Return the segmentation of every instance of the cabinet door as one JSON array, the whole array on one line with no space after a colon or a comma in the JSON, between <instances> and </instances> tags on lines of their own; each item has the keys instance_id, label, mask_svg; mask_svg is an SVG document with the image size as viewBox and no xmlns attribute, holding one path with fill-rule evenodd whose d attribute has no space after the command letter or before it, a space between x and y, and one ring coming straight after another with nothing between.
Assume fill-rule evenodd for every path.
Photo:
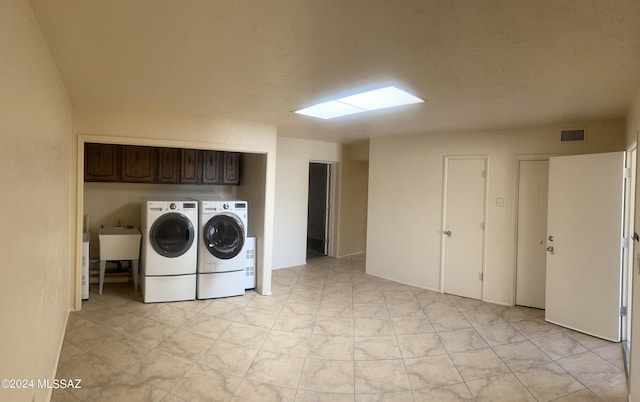
<instances>
[{"instance_id":1,"label":"cabinet door","mask_svg":"<svg viewBox=\"0 0 640 402\"><path fill-rule=\"evenodd\" d=\"M234 184L236 185L240 183L240 154L235 152L225 152L224 156L223 175L222 184Z\"/></svg>"},{"instance_id":2,"label":"cabinet door","mask_svg":"<svg viewBox=\"0 0 640 402\"><path fill-rule=\"evenodd\" d=\"M158 148L158 183L165 183L174 184L179 183L180 173L180 150L175 148Z\"/></svg>"},{"instance_id":3,"label":"cabinet door","mask_svg":"<svg viewBox=\"0 0 640 402\"><path fill-rule=\"evenodd\" d=\"M196 184L200 183L200 161L199 154L198 150L190 149L181 149L181 158L180 181L182 183Z\"/></svg>"},{"instance_id":4,"label":"cabinet door","mask_svg":"<svg viewBox=\"0 0 640 402\"><path fill-rule=\"evenodd\" d=\"M122 146L122 182L150 183L155 183L157 174L157 149L152 147L132 146Z\"/></svg>"},{"instance_id":5,"label":"cabinet door","mask_svg":"<svg viewBox=\"0 0 640 402\"><path fill-rule=\"evenodd\" d=\"M91 181L116 182L120 180L119 145L109 144L85 143L85 150L84 181Z\"/></svg>"},{"instance_id":6,"label":"cabinet door","mask_svg":"<svg viewBox=\"0 0 640 402\"><path fill-rule=\"evenodd\" d=\"M221 184L220 157L221 152L217 151L202 151L202 184Z\"/></svg>"}]
</instances>

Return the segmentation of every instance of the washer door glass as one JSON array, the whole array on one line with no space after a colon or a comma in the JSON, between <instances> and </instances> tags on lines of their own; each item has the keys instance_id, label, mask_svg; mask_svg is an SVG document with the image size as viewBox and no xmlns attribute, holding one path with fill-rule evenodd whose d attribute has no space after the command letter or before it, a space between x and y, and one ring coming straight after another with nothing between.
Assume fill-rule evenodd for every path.
<instances>
[{"instance_id":1,"label":"washer door glass","mask_svg":"<svg viewBox=\"0 0 640 402\"><path fill-rule=\"evenodd\" d=\"M160 216L153 224L150 231L150 242L154 250L159 254L166 257L173 258L178 257L186 253L190 248L194 240L194 227L191 221L183 214L172 212Z\"/></svg>"},{"instance_id":2,"label":"washer door glass","mask_svg":"<svg viewBox=\"0 0 640 402\"><path fill-rule=\"evenodd\" d=\"M243 248L245 239L244 228L241 221L234 214L218 214L211 218L207 223L203 229L203 240L209 252L218 259L229 259L233 258L239 254Z\"/></svg>"}]
</instances>

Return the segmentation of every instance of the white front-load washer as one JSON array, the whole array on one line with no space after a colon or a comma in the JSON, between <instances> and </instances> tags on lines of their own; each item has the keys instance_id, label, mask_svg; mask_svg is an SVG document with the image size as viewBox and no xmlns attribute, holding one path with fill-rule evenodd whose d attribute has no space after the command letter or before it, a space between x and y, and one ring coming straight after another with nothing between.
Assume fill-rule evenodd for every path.
<instances>
[{"instance_id":1,"label":"white front-load washer","mask_svg":"<svg viewBox=\"0 0 640 402\"><path fill-rule=\"evenodd\" d=\"M197 299L205 299L241 295L245 293L246 259L245 246L247 242L248 207L246 201L199 199L200 218L199 223L200 229L199 233L197 283Z\"/></svg>"},{"instance_id":2,"label":"white front-load washer","mask_svg":"<svg viewBox=\"0 0 640 402\"><path fill-rule=\"evenodd\" d=\"M143 236L141 257L142 274L142 289L144 302L164 302L196 299L196 287L198 220L198 203L191 199L174 197L172 198L161 198L143 199L142 206L142 230Z\"/></svg>"}]
</instances>

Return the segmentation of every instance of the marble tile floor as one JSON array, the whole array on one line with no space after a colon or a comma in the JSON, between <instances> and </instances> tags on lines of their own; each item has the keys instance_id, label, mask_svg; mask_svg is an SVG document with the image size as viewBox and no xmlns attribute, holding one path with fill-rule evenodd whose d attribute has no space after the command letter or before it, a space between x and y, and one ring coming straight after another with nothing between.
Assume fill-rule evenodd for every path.
<instances>
[{"instance_id":1,"label":"marble tile floor","mask_svg":"<svg viewBox=\"0 0 640 402\"><path fill-rule=\"evenodd\" d=\"M52 401L468 401L627 401L627 392L621 346L544 322L542 310L496 305L411 287L365 274L363 255L339 259L325 258L313 259L305 266L273 271L272 296L263 296L251 291L240 297L145 305L130 284L106 284L102 296L93 291L80 312L70 314L56 378L82 378L82 389L54 390Z\"/></svg>"}]
</instances>

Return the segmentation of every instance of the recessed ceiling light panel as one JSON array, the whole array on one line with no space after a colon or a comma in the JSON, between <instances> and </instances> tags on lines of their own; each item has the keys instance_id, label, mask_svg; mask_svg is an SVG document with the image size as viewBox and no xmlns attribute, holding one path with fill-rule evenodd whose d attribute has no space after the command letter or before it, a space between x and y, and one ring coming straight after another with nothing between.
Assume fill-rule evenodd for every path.
<instances>
[{"instance_id":1,"label":"recessed ceiling light panel","mask_svg":"<svg viewBox=\"0 0 640 402\"><path fill-rule=\"evenodd\" d=\"M328 101L295 111L295 113L301 114L323 119L329 119L359 113L367 110L338 101Z\"/></svg>"},{"instance_id":2,"label":"recessed ceiling light panel","mask_svg":"<svg viewBox=\"0 0 640 402\"><path fill-rule=\"evenodd\" d=\"M346 103L367 110L374 110L410 104L423 102L422 100L412 95L393 86L387 87L350 96L339 99L340 102Z\"/></svg>"},{"instance_id":3,"label":"recessed ceiling light panel","mask_svg":"<svg viewBox=\"0 0 640 402\"><path fill-rule=\"evenodd\" d=\"M323 119L329 119L369 111L423 102L423 100L400 89L394 86L386 87L357 94L318 104L295 111L295 113L306 115Z\"/></svg>"}]
</instances>

